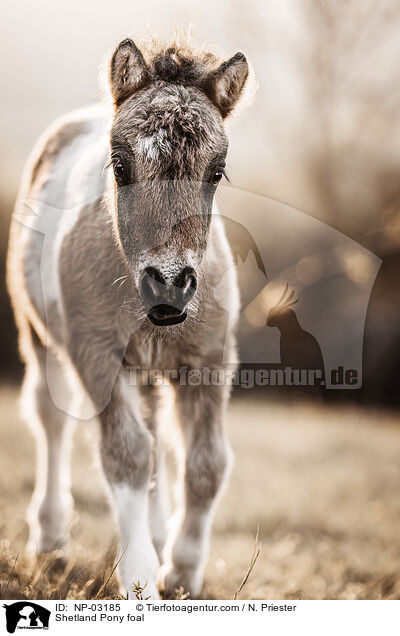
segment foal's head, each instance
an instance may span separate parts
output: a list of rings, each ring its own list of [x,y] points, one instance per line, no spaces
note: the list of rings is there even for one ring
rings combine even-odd
[[[111,161],[114,173],[115,199],[115,226],[120,246],[138,289],[146,316],[157,326],[175,325],[184,321],[197,287],[201,282],[199,274],[202,260],[207,244],[213,198],[218,184],[223,176],[228,143],[224,130],[223,121],[235,106],[244,88],[249,72],[245,55],[238,53],[224,63],[208,53],[196,54],[178,45],[158,50],[139,50],[132,40],[126,39],[119,44],[112,57],[110,69],[110,87],[116,110],[111,131]]]

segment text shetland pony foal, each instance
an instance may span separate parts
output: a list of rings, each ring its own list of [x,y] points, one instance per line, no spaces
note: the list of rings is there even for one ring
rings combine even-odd
[[[8,284],[19,328],[21,352],[27,365],[24,392],[27,418],[36,417],[45,431],[47,467],[30,537],[37,551],[50,551],[61,546],[66,537],[71,505],[67,473],[69,431],[66,413],[55,406],[49,386],[65,380],[65,366],[71,363],[101,422],[101,459],[118,514],[123,555],[119,568],[123,591],[131,592],[134,582],[146,586],[146,596],[158,598],[158,589],[169,595],[181,586],[194,598],[200,591],[214,505],[229,463],[229,449],[224,435],[222,419],[230,387],[174,384],[175,405],[182,446],[182,498],[171,532],[166,537],[165,478],[157,421],[157,386],[137,386],[130,381],[127,366],[151,365],[153,369],[221,368],[224,347],[230,360],[235,356],[234,326],[239,306],[233,262],[221,221],[212,211],[214,192],[223,173],[228,142],[222,125],[243,92],[249,71],[246,59],[240,52],[225,62],[185,45],[138,47],[129,39],[122,41],[112,56],[109,75],[114,108],[110,116],[96,106],[73,114],[52,128],[35,154],[24,180],[11,232],[8,266]],[[224,275],[223,309],[215,302],[212,291]]]

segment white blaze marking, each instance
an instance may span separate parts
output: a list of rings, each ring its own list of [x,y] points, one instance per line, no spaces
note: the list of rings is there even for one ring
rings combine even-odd
[[[142,154],[147,158],[151,160],[156,160],[160,154],[170,154],[171,150],[171,145],[167,137],[167,132],[163,129],[161,129],[152,135],[140,138],[136,144],[138,152]]]

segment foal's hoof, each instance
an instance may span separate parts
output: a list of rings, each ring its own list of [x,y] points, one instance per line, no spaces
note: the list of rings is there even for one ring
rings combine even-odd
[[[54,537],[47,536],[43,533],[35,529],[31,530],[30,535],[25,550],[26,556],[31,559],[51,557],[52,560],[67,562],[70,556],[69,552],[68,541],[65,536],[62,538],[55,539]]]
[[[67,547],[68,541],[65,537],[61,538],[56,538],[39,533],[39,535],[30,536],[26,548],[26,553],[32,556],[37,556],[45,554],[50,554],[63,555],[68,559],[68,549]]]
[[[157,581],[160,592],[164,598],[176,599],[183,596],[185,598],[189,597],[193,599],[199,596],[202,584],[201,575],[196,573],[191,567],[177,567],[170,563],[166,563],[160,567],[158,574]]]
[[[43,564],[46,570],[46,573],[51,577],[60,575],[65,572],[69,560],[66,554],[60,550],[57,550],[50,553],[43,553],[37,556],[37,564]]]

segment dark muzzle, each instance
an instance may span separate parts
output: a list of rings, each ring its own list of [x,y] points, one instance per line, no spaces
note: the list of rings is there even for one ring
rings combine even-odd
[[[174,278],[172,282],[168,282],[156,268],[149,267],[145,269],[140,282],[140,292],[143,299],[149,307],[147,315],[153,324],[157,326],[166,326],[175,325],[183,322],[187,318],[186,306],[193,296],[197,287],[197,282],[194,270],[190,267],[186,267]]]

